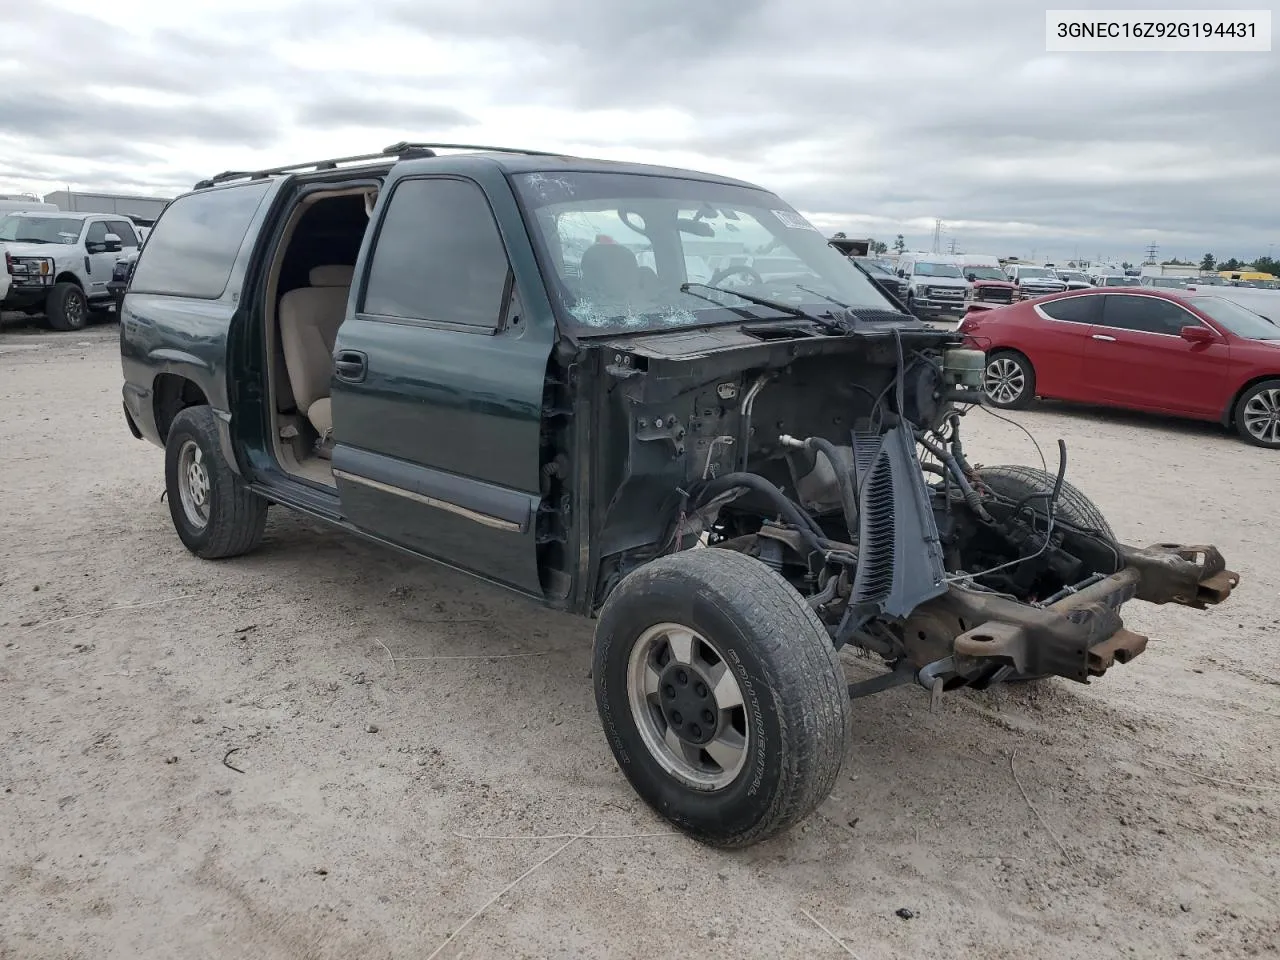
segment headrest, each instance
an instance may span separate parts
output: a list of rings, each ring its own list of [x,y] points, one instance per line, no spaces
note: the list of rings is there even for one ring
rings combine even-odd
[[[309,273],[309,282],[312,287],[334,287],[351,286],[354,274],[354,265],[320,265],[312,268]]]

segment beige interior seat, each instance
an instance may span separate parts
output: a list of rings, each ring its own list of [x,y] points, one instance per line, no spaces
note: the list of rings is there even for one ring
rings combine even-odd
[[[344,317],[354,268],[347,265],[322,265],[312,268],[309,274],[310,286],[291,290],[281,298],[279,313],[280,334],[285,363],[297,409],[306,416],[323,439],[327,439],[332,429],[332,419],[329,395],[336,335]]]

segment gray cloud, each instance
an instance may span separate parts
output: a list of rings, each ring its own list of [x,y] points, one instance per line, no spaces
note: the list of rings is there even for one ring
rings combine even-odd
[[[1272,212],[1280,208],[1280,130],[1265,111],[1280,95],[1280,65],[1268,54],[1046,54],[1043,11],[1020,0],[994,0],[977,8],[936,0],[895,7],[803,0],[747,0],[738,4],[657,0],[641,5],[579,0],[495,0],[471,6],[451,0],[368,0],[357,7],[335,0],[281,2],[245,17],[234,10],[192,17],[145,35],[37,3],[0,16],[8,49],[40,49],[42,56],[0,60],[0,180],[84,180],[91,172],[115,183],[189,184],[203,148],[243,147],[246,165],[312,154],[291,144],[333,130],[335,155],[351,151],[340,130],[365,127],[372,143],[488,123],[518,107],[566,117],[565,125],[541,125],[533,146],[624,154],[698,156],[703,168],[732,167],[832,223],[925,244],[933,217],[945,219],[960,246],[1005,252],[1097,250],[1133,258],[1152,237],[1168,252],[1254,256],[1280,237]],[[373,30],[389,30],[406,45],[373,63],[365,53],[344,55],[348,44]],[[465,52],[428,78],[410,54],[416,37],[424,49]],[[156,172],[149,146],[185,146],[183,170]],[[310,42],[324,44],[322,56],[281,52]],[[594,110],[635,119],[629,123],[594,123]],[[1160,7],[1158,0],[1130,0],[1126,7]],[[1109,1],[1070,6],[1115,7]]]
[[[475,118],[454,107],[423,102],[407,102],[371,96],[343,95],[339,94],[310,101],[302,105],[296,115],[297,122],[309,126],[340,126],[385,128],[389,126],[424,129],[431,131],[443,128],[467,127],[476,124]]]

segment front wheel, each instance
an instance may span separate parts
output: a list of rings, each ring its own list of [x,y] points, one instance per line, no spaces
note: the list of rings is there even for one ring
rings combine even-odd
[[[205,559],[216,559],[240,555],[254,548],[261,540],[266,523],[267,502],[250,490],[223,458],[214,414],[209,406],[201,405],[184,408],[174,419],[166,439],[166,491],[172,519],[180,539],[191,552]]]
[[[1010,351],[996,352],[988,357],[983,377],[983,389],[987,402],[992,406],[1003,409],[1023,409],[1030,405],[1035,396],[1036,385],[1034,368],[1024,355]]]
[[[1248,390],[1240,398],[1235,409],[1235,421],[1237,430],[1241,437],[1252,444],[1273,449],[1280,448],[1280,380],[1269,380],[1258,384]]]
[[[598,709],[613,755],[632,786],[657,812],[696,839],[719,846],[747,846],[780,832],[807,816],[828,796],[838,777],[847,741],[848,695],[842,668],[827,632],[808,605],[786,581],[757,560],[727,549],[699,548],[654,560],[627,576],[608,597],[595,632],[593,675]]]
[[[76,283],[62,282],[54,285],[47,298],[45,311],[49,325],[56,331],[69,331],[82,329],[88,321],[88,302],[83,290]]]

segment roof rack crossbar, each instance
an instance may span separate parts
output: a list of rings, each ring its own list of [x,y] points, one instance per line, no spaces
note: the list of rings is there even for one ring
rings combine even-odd
[[[432,157],[436,149],[519,154],[533,156],[558,156],[552,152],[518,148],[465,144],[412,142],[404,141],[389,146],[377,153],[366,154],[299,163],[253,171],[226,171],[198,182],[194,189],[202,189],[216,185],[244,179],[263,179],[270,176],[311,170],[316,171],[335,170],[340,165],[381,161],[394,157]]]

